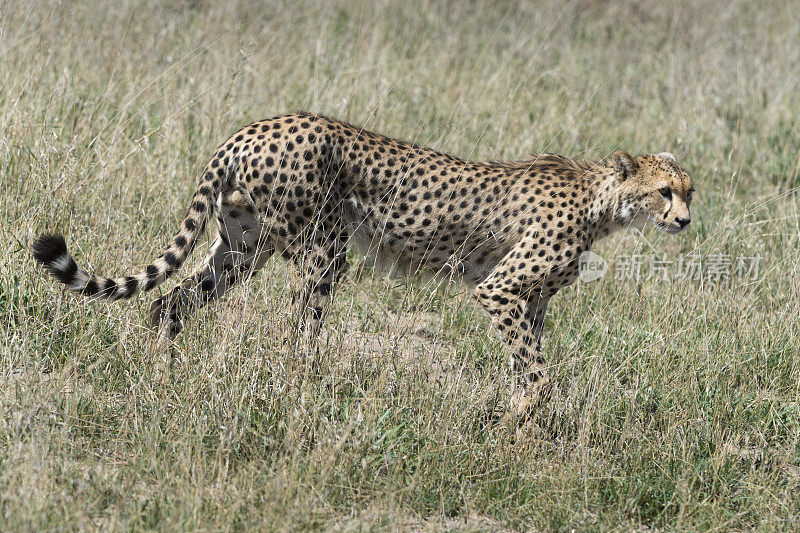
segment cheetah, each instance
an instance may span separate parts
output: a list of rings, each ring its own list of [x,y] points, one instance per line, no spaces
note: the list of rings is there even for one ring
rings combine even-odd
[[[217,148],[203,172],[180,228],[162,254],[137,274],[111,279],[87,272],[68,253],[63,235],[41,234],[32,244],[33,257],[72,291],[94,299],[119,300],[156,288],[182,266],[212,217],[217,219],[213,244],[206,260],[175,288],[151,304],[150,323],[168,343],[181,331],[191,313],[257,272],[276,251],[296,266],[302,281],[294,294],[299,327],[314,339],[329,302],[347,270],[346,252],[351,245],[380,261],[458,278],[470,286],[507,345],[514,379],[509,412],[528,412],[549,396],[552,385],[541,350],[541,335],[550,298],[578,278],[580,257],[597,241],[620,229],[651,222],[667,233],[678,233],[689,224],[692,180],[670,152],[635,157],[621,150],[603,160],[577,160],[549,153],[513,162],[471,162],[315,114],[295,113],[255,122],[237,132]]]

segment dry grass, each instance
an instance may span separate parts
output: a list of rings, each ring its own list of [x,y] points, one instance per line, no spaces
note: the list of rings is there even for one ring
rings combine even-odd
[[[0,2],[0,463],[0,530],[488,529],[796,529],[800,528],[799,279],[800,22],[792,2],[639,2],[626,7],[604,2],[533,4],[465,2],[177,2],[171,3]],[[143,328],[149,297],[121,305],[89,305],[44,278],[26,250],[35,233],[55,229],[65,232],[81,261],[104,273],[122,273],[154,257],[177,226],[198,173],[216,144],[248,121],[299,109],[321,112],[474,159],[519,157],[545,150],[571,155],[604,156],[619,146],[635,152],[674,150],[695,177],[697,192],[691,231],[675,238],[649,229],[612,238],[597,249],[608,258],[631,254],[762,256],[760,275],[750,282],[616,281],[612,277],[566,290],[552,303],[545,346],[559,388],[552,402],[517,434],[486,428],[486,412],[509,393],[502,346],[487,330],[488,321],[459,289],[388,280],[364,272],[339,295],[319,358],[284,348],[286,266],[276,259],[259,278],[196,317],[178,343],[174,375],[163,387],[151,378],[150,333]]]

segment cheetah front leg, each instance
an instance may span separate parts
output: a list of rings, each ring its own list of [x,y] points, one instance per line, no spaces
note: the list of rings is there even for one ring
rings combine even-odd
[[[539,292],[544,280],[540,278],[533,280],[516,270],[510,270],[504,261],[476,289],[476,295],[483,306],[491,316],[494,324],[501,333],[510,352],[510,364],[514,377],[514,388],[511,399],[509,413],[503,418],[525,416],[548,399],[551,391],[551,382],[544,359],[540,351],[541,336],[549,297],[542,297]]]
[[[510,353],[510,365],[514,378],[514,387],[510,404],[510,414],[522,417],[548,400],[551,388],[551,381],[540,348],[540,340],[547,304],[546,299],[530,302],[518,297],[505,290],[492,293],[486,291],[485,287],[478,286],[478,297],[493,319],[494,324],[502,334]]]
[[[534,296],[527,301],[525,305],[526,320],[530,325],[532,343],[528,346],[523,342],[523,346],[511,352],[511,367],[515,378],[514,382],[515,386],[511,402],[515,415],[524,415],[549,400],[552,388],[552,382],[543,356],[541,352],[541,339],[549,298]]]

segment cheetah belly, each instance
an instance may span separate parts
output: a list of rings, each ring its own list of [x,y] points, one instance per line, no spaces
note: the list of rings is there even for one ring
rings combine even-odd
[[[387,222],[392,219],[392,212],[380,215],[355,196],[350,196],[345,203],[345,212],[352,246],[368,260],[375,269],[392,274],[413,275],[421,273],[438,278],[452,278],[471,284],[477,284],[488,276],[496,264],[510,249],[509,245],[500,241],[473,234],[462,226],[451,226],[444,223],[423,233],[418,229],[412,232],[410,228],[397,224],[389,230]]]

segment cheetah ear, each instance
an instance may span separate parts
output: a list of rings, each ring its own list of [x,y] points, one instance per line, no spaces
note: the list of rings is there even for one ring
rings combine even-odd
[[[612,156],[612,160],[620,181],[624,181],[634,174],[635,174],[639,167],[638,163],[635,160],[629,153],[620,150],[614,152]]]
[[[673,153],[669,152],[662,152],[657,155],[657,157],[671,161],[677,163],[677,159],[675,155]]]

